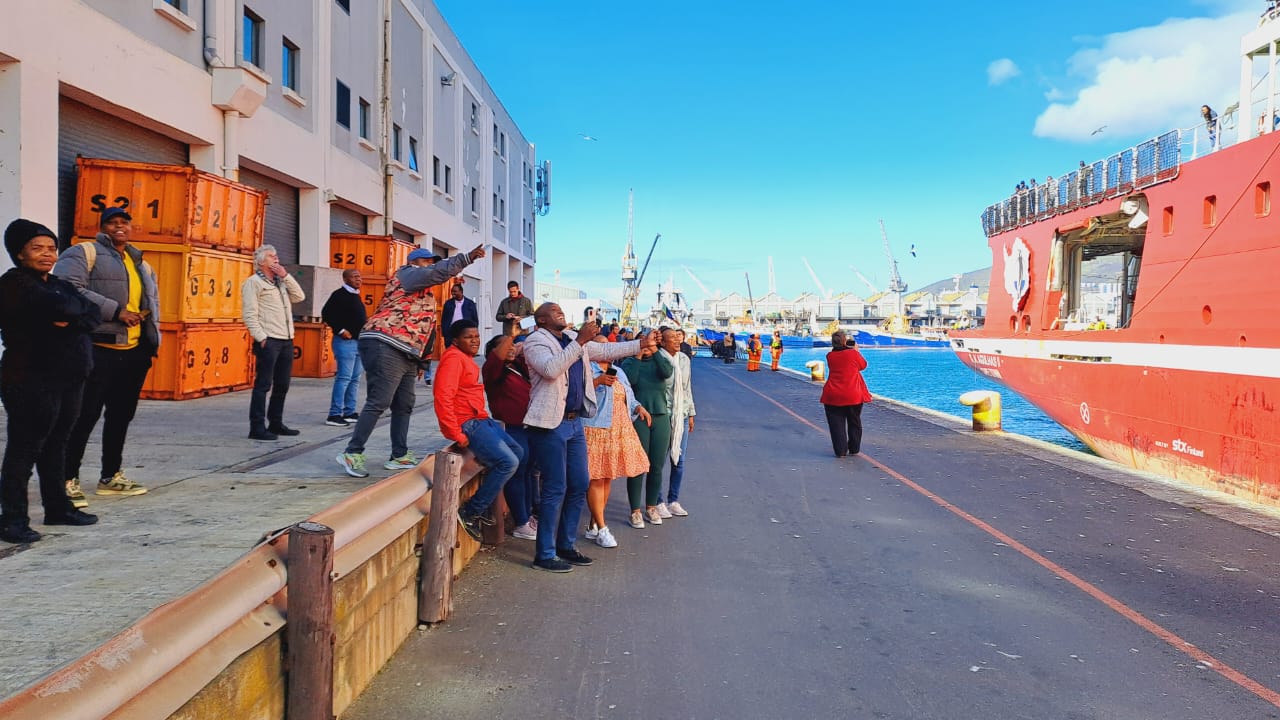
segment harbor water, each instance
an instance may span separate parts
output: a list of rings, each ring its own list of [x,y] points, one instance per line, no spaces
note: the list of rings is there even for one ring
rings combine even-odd
[[[996,383],[965,366],[950,350],[928,349],[859,348],[868,362],[864,377],[872,393],[910,404],[949,414],[967,420],[971,417],[970,409],[959,404],[958,397],[966,391],[987,389],[998,391],[1002,396],[1004,430],[1025,435],[1073,449],[1092,454],[1086,446],[1055,422],[1012,390]],[[798,349],[784,349],[781,366],[808,374],[805,362],[815,359],[824,360],[831,348]],[[770,357],[767,349],[764,358],[767,367]]]

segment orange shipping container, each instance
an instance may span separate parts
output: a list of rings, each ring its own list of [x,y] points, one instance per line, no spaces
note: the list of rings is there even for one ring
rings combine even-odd
[[[144,258],[156,273],[160,303],[160,322],[231,322],[240,320],[242,304],[240,287],[253,272],[252,256],[160,243],[131,243],[144,252]],[[87,238],[75,238],[72,243],[86,242]]]
[[[296,322],[295,327],[292,372],[293,377],[313,377],[318,378],[331,377],[336,374],[337,363],[332,351],[332,329],[324,322]]]
[[[93,237],[99,231],[99,215],[110,206],[127,209],[132,218],[134,241],[194,245],[241,253],[252,253],[262,242],[266,195],[263,191],[185,166],[79,158],[74,227],[76,236]]]
[[[191,325],[185,324],[161,323],[161,347],[144,384],[141,397],[148,399],[182,400],[244,389],[253,383],[253,363],[248,330],[240,323],[210,323]]]
[[[331,234],[330,267],[342,269],[354,268],[360,271],[366,282],[371,279],[386,281],[391,273],[407,263],[408,254],[417,246],[413,244],[397,240],[390,236],[343,234]]]
[[[371,281],[365,278],[359,292],[365,306],[367,316],[371,316],[378,307],[384,296],[387,282],[384,280],[375,280]]]

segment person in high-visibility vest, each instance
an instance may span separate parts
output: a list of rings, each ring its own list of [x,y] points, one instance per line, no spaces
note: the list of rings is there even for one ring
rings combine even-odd
[[[783,351],[783,347],[781,333],[775,332],[771,340],[770,348],[771,352],[771,370],[775,372],[779,370],[779,364]]]
[[[763,352],[763,345],[759,338],[758,334],[750,334],[747,346],[748,361],[747,370],[752,372],[759,371]]]

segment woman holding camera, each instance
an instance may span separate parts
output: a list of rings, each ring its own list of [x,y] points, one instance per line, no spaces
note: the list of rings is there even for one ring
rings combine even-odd
[[[824,405],[834,452],[837,458],[859,453],[862,436],[861,412],[863,404],[871,401],[872,397],[861,374],[868,364],[866,360],[855,347],[856,343],[848,338],[842,330],[832,334],[832,351],[827,354],[828,378],[819,400]]]
[[[650,462],[631,421],[652,425],[652,417],[637,400],[625,372],[608,362],[600,361],[592,365],[598,409],[596,415],[583,420],[587,446],[590,484],[587,494],[587,503],[591,519],[585,536],[605,548],[617,547],[617,543],[603,517],[614,478],[642,475],[649,470]],[[605,336],[596,335],[594,342],[609,342]]]

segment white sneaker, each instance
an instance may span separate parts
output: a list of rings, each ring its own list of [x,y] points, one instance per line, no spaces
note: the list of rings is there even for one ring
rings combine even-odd
[[[612,548],[617,547],[617,543],[611,532],[607,526],[598,529],[598,532],[595,539],[598,546],[605,548]]]
[[[600,529],[593,525],[588,527],[584,534],[584,537],[589,540],[595,540],[598,536]]]
[[[656,508],[659,516],[664,519],[668,519],[672,517],[672,514],[668,508],[667,503],[661,503],[656,506]]]
[[[689,513],[677,502],[673,501],[667,505],[668,509],[673,516],[683,517],[688,516]]]
[[[531,515],[529,520],[527,524],[531,527],[534,532],[536,532],[538,525],[538,519],[536,515]]]
[[[656,507],[650,507],[647,511],[647,518],[649,523],[653,525],[661,525],[663,521]]]
[[[515,528],[512,533],[513,537],[521,539],[532,540],[537,540],[536,527],[533,527],[531,522],[528,522]]]
[[[630,524],[634,529],[645,529],[645,524],[642,511],[636,510],[631,513]]]

